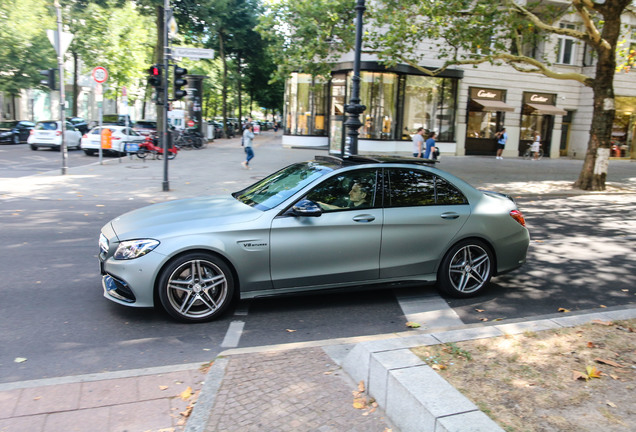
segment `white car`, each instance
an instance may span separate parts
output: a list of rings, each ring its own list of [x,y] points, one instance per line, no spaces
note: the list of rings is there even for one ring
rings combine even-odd
[[[61,121],[49,120],[51,121],[38,121],[28,137],[27,142],[32,150],[36,150],[41,147],[53,148],[59,151],[62,143]],[[65,125],[65,141],[67,149],[79,149],[82,135],[68,120]]]
[[[103,148],[104,153],[117,154],[124,154],[127,152],[136,152],[140,143],[144,141],[145,137],[141,135],[130,127],[111,125],[102,126],[101,130],[99,126],[94,128],[82,137],[81,142],[81,149],[88,155],[92,155],[97,154],[101,145],[101,131],[110,131],[111,136],[111,144],[110,148]]]

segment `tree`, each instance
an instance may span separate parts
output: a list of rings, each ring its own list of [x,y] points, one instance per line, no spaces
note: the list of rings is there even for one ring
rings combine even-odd
[[[40,80],[44,77],[39,74],[39,70],[51,68],[56,64],[56,54],[43,29],[54,28],[55,22],[53,14],[47,9],[47,3],[43,0],[3,0],[0,4],[0,64],[0,90],[12,96],[12,103],[15,104],[15,98],[23,90],[35,87],[41,87]],[[15,114],[15,105],[12,110]]]

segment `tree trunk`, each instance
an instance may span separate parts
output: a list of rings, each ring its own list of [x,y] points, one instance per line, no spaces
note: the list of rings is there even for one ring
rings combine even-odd
[[[594,79],[590,80],[593,93],[593,113],[587,150],[583,166],[578,179],[573,186],[583,190],[603,191],[606,187],[605,183],[608,171],[612,130],[615,114],[615,103],[613,82],[616,69],[616,47],[621,28],[621,15],[630,2],[626,0],[621,0],[606,3],[598,7],[603,15],[604,21],[601,37],[608,44],[596,47],[596,52],[598,56]]]

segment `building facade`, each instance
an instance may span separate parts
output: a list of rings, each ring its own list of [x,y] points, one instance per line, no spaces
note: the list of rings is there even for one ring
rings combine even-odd
[[[358,150],[360,154],[385,153],[410,155],[412,151],[411,136],[420,127],[437,132],[437,144],[443,154],[466,155],[496,155],[495,133],[505,127],[509,137],[502,156],[513,157],[523,154],[536,132],[540,135],[544,153],[549,157],[568,157],[582,159],[586,153],[592,116],[593,91],[577,81],[552,79],[539,74],[520,72],[507,65],[498,66],[487,64],[449,69],[434,78],[406,64],[387,69],[373,57],[362,55],[360,97],[367,110],[360,116],[363,125],[359,130]],[[349,55],[333,67],[329,77],[321,78],[299,73],[292,74],[286,84],[283,144],[287,146],[326,147],[333,153],[340,153],[346,137],[344,105],[350,100],[353,65]],[[636,73],[617,72],[615,76],[616,114],[612,137],[611,157],[636,159]],[[577,72],[590,76],[595,73],[594,62],[589,49],[576,40],[563,36],[556,37],[533,50],[539,53],[554,53],[553,68],[559,72]],[[630,13],[625,16],[625,43],[636,49],[636,18]],[[559,26],[580,29],[582,24],[572,21],[574,15],[565,15]],[[430,58],[423,66],[432,71],[441,65],[438,59]],[[422,52],[435,52],[427,49]]]

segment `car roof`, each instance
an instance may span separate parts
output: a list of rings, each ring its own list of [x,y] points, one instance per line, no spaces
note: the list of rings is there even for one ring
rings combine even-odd
[[[333,163],[342,166],[351,166],[367,164],[384,163],[423,165],[429,165],[431,166],[439,162],[438,160],[426,159],[411,157],[388,155],[349,155],[345,156],[331,155],[316,155],[314,159],[317,161],[323,161]]]

